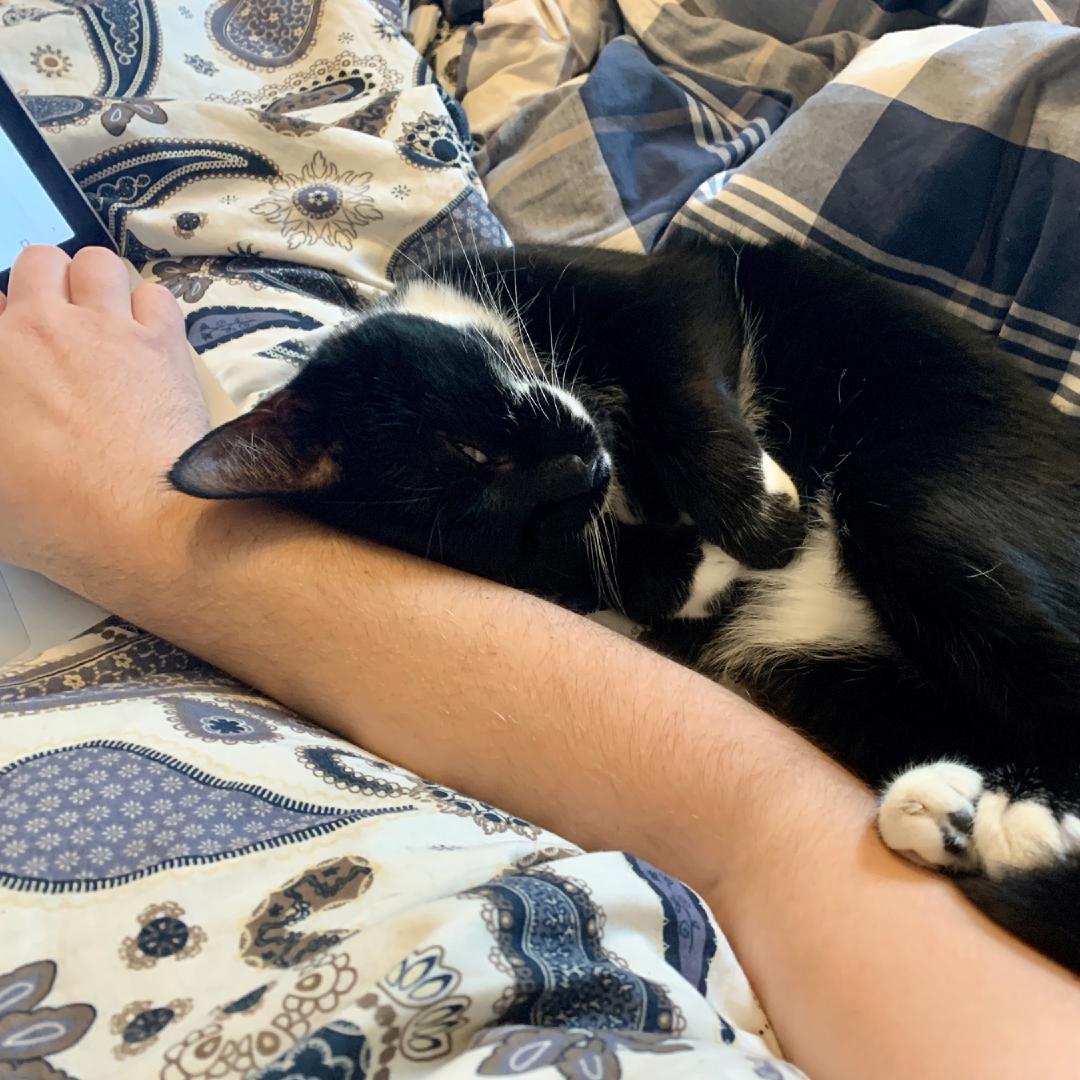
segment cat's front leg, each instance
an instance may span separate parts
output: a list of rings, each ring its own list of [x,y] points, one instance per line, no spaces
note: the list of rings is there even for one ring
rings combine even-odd
[[[681,510],[693,521],[704,538],[747,567],[759,570],[780,569],[794,558],[806,536],[808,519],[794,484],[786,472],[763,449],[749,455],[733,455],[718,436],[704,442],[697,451],[680,453],[680,466],[672,472],[673,493]]]
[[[944,760],[906,770],[888,786],[879,805],[878,826],[885,843],[918,864],[954,871],[958,888],[990,919],[1075,973],[1080,975],[1080,923],[1077,918],[1077,901],[1080,896],[1080,816],[1075,808],[1057,804],[1050,796],[1025,790],[1024,772],[1010,771],[990,776],[953,761]]]
[[[668,499],[698,528],[703,539],[719,548],[746,567],[759,570],[779,569],[791,562],[807,533],[807,514],[793,479],[761,445],[733,402],[720,390],[706,395],[692,395],[685,389],[666,388],[665,393],[639,410],[639,457],[648,453],[650,473],[658,478]]]
[[[696,572],[702,561],[701,541],[697,529],[688,525],[663,526],[647,524],[628,525],[620,523],[615,526],[614,543],[614,571],[610,596],[605,598],[631,619],[645,624],[674,618],[691,596]]]
[[[743,570],[738,562],[719,547],[702,540],[698,529],[691,525],[660,526],[651,524],[631,525],[619,524],[615,536],[615,577],[618,595],[607,598],[627,616],[643,624],[677,620],[703,620],[718,615],[725,594]]]

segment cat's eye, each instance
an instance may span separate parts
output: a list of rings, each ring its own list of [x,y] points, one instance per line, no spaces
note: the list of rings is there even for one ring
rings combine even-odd
[[[500,455],[482,450],[470,444],[462,442],[449,436],[439,430],[436,434],[443,447],[457,455],[466,459],[474,465],[488,469],[506,470],[513,467],[513,463],[510,457],[506,455]]]
[[[485,465],[489,464],[491,459],[482,451],[474,447],[465,444],[455,443],[455,448],[466,457],[478,465]]]

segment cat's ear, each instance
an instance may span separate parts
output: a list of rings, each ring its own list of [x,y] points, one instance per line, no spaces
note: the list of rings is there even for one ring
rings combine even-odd
[[[168,472],[168,480],[175,489],[189,495],[210,499],[236,499],[316,493],[332,486],[338,478],[339,469],[327,445],[314,434],[317,430],[309,421],[307,406],[286,388],[273,394],[247,413],[211,431],[182,455]]]

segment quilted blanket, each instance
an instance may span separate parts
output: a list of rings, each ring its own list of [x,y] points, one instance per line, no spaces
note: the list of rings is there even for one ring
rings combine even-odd
[[[10,0],[0,4],[0,66],[143,275],[167,285],[183,306],[190,341],[241,407],[288,379],[303,358],[303,336],[386,290],[397,272],[429,248],[546,239],[650,251],[694,233],[723,241],[789,234],[903,283],[994,332],[1061,408],[1080,412],[1080,270],[1076,262],[1080,173],[1078,0],[446,0],[405,11],[393,0]],[[342,742],[153,637],[117,622],[0,680],[0,1076],[390,1080],[418,1076],[795,1078],[786,1062],[721,931],[693,892],[628,853],[592,853]]]

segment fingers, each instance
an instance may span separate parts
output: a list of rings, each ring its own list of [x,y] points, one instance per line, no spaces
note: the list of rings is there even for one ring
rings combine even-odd
[[[107,313],[120,313],[127,314],[131,312],[131,288],[127,268],[118,255],[108,249],[99,247],[88,247],[77,252],[71,260],[68,275],[70,301],[75,305]]]
[[[84,248],[71,258],[57,247],[30,246],[20,253],[11,269],[7,301],[0,293],[0,313],[9,304],[17,304],[33,300],[38,302],[69,301],[75,305],[108,313],[130,314],[142,325],[166,336],[173,334],[183,337],[183,317],[173,295],[161,285],[145,282],[132,292],[127,266],[115,253],[105,248]]]
[[[22,250],[17,257],[10,272],[8,292],[8,301],[12,304],[27,302],[66,302],[69,298],[68,271],[71,260],[67,253],[56,247],[33,245]]]
[[[164,287],[155,283],[143,283],[130,294],[131,310],[135,320],[150,329],[163,334],[184,334],[184,320],[178,304],[172,294]]]

